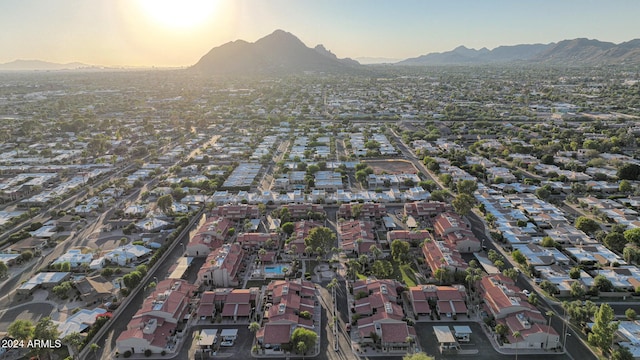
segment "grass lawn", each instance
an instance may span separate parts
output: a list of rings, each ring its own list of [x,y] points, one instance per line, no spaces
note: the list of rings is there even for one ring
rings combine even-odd
[[[406,285],[410,287],[418,285],[414,274],[415,270],[409,264],[399,265],[399,270],[401,274],[402,278],[402,280]]]
[[[356,272],[356,275],[359,280],[366,280],[367,278],[367,276],[362,274],[358,272]]]

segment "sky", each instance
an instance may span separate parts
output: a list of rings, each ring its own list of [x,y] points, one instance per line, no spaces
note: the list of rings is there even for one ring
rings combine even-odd
[[[637,24],[640,4],[637,0],[293,0],[0,0],[0,64],[18,59],[41,60],[62,63],[72,62],[108,66],[150,66],[163,67],[190,66],[211,49],[228,42],[240,39],[253,42],[279,29],[292,33],[310,47],[322,44],[340,58],[376,57],[402,59],[451,50],[460,45],[475,49],[527,43],[547,43],[582,37],[617,43],[640,38],[640,28]]]

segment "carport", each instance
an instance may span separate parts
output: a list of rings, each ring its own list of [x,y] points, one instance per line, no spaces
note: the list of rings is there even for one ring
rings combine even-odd
[[[449,327],[447,326],[433,326],[433,329],[439,344],[439,349],[442,354],[445,351],[455,350],[460,349],[457,342]]]
[[[221,333],[220,335],[223,340],[230,341],[235,341],[237,337],[238,331],[238,329],[222,329]]]

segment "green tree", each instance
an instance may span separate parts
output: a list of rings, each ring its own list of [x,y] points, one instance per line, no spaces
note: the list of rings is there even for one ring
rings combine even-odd
[[[640,245],[640,228],[635,228],[624,231],[624,236],[627,241],[636,245]]]
[[[8,274],[8,266],[4,263],[6,262],[0,261],[0,278],[5,278]]]
[[[619,184],[619,191],[623,193],[629,193],[633,191],[633,188],[631,184],[628,180],[621,180]]]
[[[288,236],[290,236],[293,232],[295,228],[295,225],[291,222],[287,222],[281,225],[281,230]]]
[[[612,352],[611,360],[632,360],[634,359],[633,355],[629,349],[626,347],[622,346]]]
[[[130,273],[123,276],[123,281],[126,287],[131,290],[133,289],[139,284],[143,277],[142,277],[141,273],[137,271],[134,271]]]
[[[609,232],[605,237],[603,241],[606,247],[613,251],[618,252],[622,252],[627,243],[627,241],[623,234],[616,232]]]
[[[416,352],[418,353],[408,354],[404,356],[403,355],[403,360],[435,360],[435,358],[426,354],[427,353],[421,352]]]
[[[563,307],[566,311],[570,318],[572,322],[581,326],[591,319],[591,318],[595,313],[598,309],[597,305],[591,301],[588,300],[584,302],[580,300],[576,300],[571,302],[563,302]]]
[[[543,238],[540,246],[551,248],[549,247],[554,247],[556,246],[556,242],[551,237],[547,236],[543,237]]]
[[[84,336],[77,332],[72,332],[64,337],[62,340],[63,344],[67,345],[69,352],[72,356],[72,359],[76,359],[78,356],[81,348],[84,341]]]
[[[610,292],[614,290],[614,288],[612,282],[603,275],[600,274],[595,277],[594,280],[593,286],[599,290],[597,291],[604,292]]]
[[[255,334],[260,328],[260,324],[257,322],[251,322],[248,327],[248,328],[250,332]]]
[[[640,166],[636,164],[630,163],[625,163],[625,164],[621,166],[618,170],[617,175],[618,178],[622,180],[638,180],[640,177]]]
[[[98,359],[97,355],[97,351],[101,348],[100,347],[99,345],[95,343],[91,343],[90,345],[90,349],[93,353],[96,360]]]
[[[409,254],[410,244],[405,241],[399,239],[395,239],[391,244],[391,253],[394,260],[400,264],[406,263],[409,259]]]
[[[495,329],[496,334],[500,336],[503,340],[507,334],[509,329],[508,328],[506,325],[500,323],[496,325],[494,331]]]
[[[385,260],[375,260],[372,265],[371,272],[372,270],[373,275],[380,279],[385,279],[390,277],[393,273],[393,266],[389,261]]]
[[[477,190],[477,184],[475,181],[471,180],[463,180],[456,183],[456,188],[458,193],[461,194],[467,194],[473,197],[473,193]]]
[[[619,323],[618,321],[614,321],[615,317],[613,309],[607,303],[602,303],[594,315],[594,324],[592,328],[592,332],[588,335],[588,340],[590,344],[599,347],[605,354],[609,351],[612,344],[614,335],[617,330]]]
[[[576,281],[571,284],[570,294],[575,298],[582,299],[586,293],[586,289],[585,288],[579,281]]]
[[[581,270],[580,268],[576,266],[577,267],[572,267],[569,272],[569,275],[571,279],[579,279],[581,275]]]
[[[630,308],[628,308],[627,310],[626,308],[625,314],[626,318],[630,321],[634,321],[636,319],[637,315],[636,311],[634,309]]]
[[[591,234],[600,229],[600,227],[599,223],[592,219],[588,218],[584,216],[579,216],[575,221],[575,227],[579,230],[580,230],[588,234]]]
[[[526,264],[526,258],[520,251],[516,249],[511,254],[513,258],[517,263],[522,265]]]
[[[471,195],[465,193],[461,193],[456,196],[452,202],[454,208],[457,213],[463,216],[467,215],[471,210],[475,204],[475,198]]]
[[[160,210],[164,213],[168,213],[171,209],[174,201],[173,197],[171,194],[167,194],[159,197],[157,201],[157,205]]]
[[[297,327],[293,332],[290,339],[290,344],[296,344],[296,350],[299,351],[298,344],[302,342],[305,344],[305,351],[314,347],[316,343],[317,339],[317,333],[311,330],[301,327]],[[303,351],[298,353],[304,353]]]
[[[322,254],[321,255],[329,251],[333,247],[336,240],[336,234],[326,227],[317,227],[310,230],[309,234],[304,240],[306,247],[311,247],[312,249],[321,250]]]
[[[513,268],[507,268],[509,269],[504,269],[502,272],[502,274],[510,278],[515,281],[518,276],[518,272],[517,269]]]
[[[446,202],[449,198],[450,195],[448,191],[444,190],[435,190],[431,192],[431,199],[434,201]]]
[[[19,319],[14,321],[9,325],[7,329],[7,333],[11,336],[16,339],[25,341],[32,338],[34,333],[34,326],[32,322],[28,320],[23,320]]]
[[[50,317],[42,317],[36,324],[33,331],[33,338],[43,340],[51,340],[52,342],[59,338],[60,333],[57,326],[53,322]],[[49,349],[42,347],[35,347],[32,351],[38,355],[43,354],[49,351]]]

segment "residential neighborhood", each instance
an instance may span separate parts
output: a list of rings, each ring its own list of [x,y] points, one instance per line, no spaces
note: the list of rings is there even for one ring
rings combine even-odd
[[[596,359],[627,351],[640,359],[640,269],[640,154],[637,143],[640,121],[637,109],[613,103],[614,93],[638,95],[638,73],[589,68],[588,76],[571,68],[561,75],[549,69],[523,79],[515,69],[489,68],[482,74],[462,69],[433,69],[427,74],[407,72],[397,78],[329,77],[320,85],[313,76],[280,83],[264,80],[213,84],[187,81],[173,73],[135,72],[114,81],[93,73],[90,85],[66,73],[28,77],[7,74],[7,89],[0,91],[0,231],[0,331],[5,339],[17,339],[25,328],[47,329],[39,335],[62,341],[56,349],[4,349],[0,356],[18,359],[50,352],[51,358],[112,359],[317,358],[321,359],[396,358],[423,352],[441,360],[465,357],[504,358]],[[169,76],[172,86],[158,89],[154,77]],[[34,86],[56,89],[61,78],[67,88],[41,91]]]

